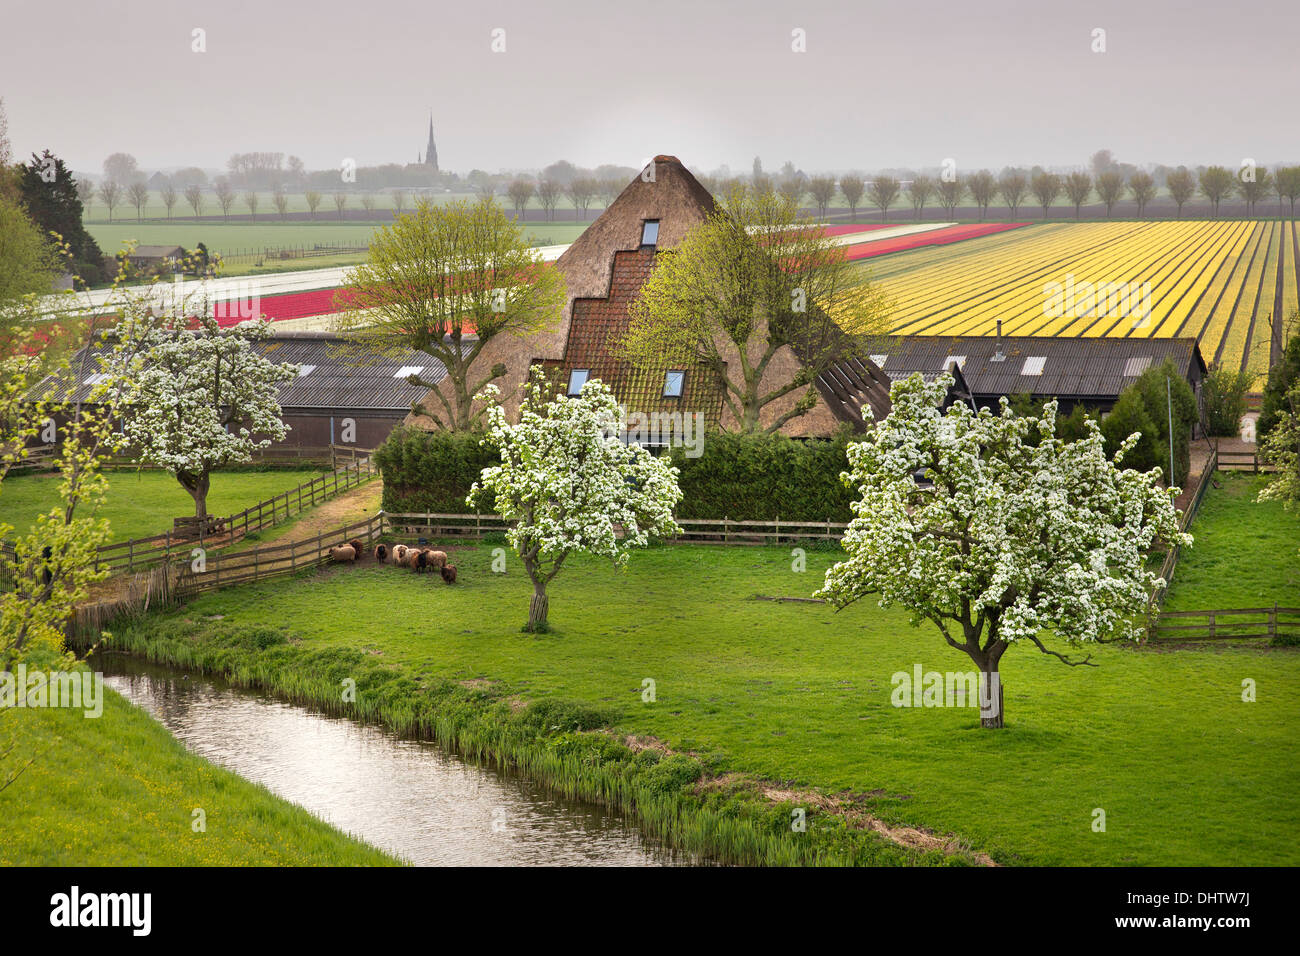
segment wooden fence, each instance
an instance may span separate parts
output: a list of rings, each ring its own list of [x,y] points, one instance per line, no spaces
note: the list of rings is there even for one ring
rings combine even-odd
[[[1219,451],[1213,448],[1201,473],[1193,495],[1180,520],[1179,529],[1184,531],[1188,528],[1198,511],[1207,489],[1211,483],[1219,461]],[[1148,603],[1148,632],[1151,626],[1151,621],[1158,613],[1173,577],[1181,548],[1175,544],[1166,554],[1159,573],[1166,586],[1162,588],[1153,588]]]
[[[1300,639],[1300,608],[1283,608],[1276,605],[1270,608],[1167,612],[1160,615],[1160,620],[1149,630],[1149,640],[1154,643],[1215,641],[1224,640],[1274,639],[1280,636]],[[1165,623],[1171,620],[1179,623]]]
[[[1273,472],[1277,470],[1275,466],[1261,459],[1257,451],[1219,451],[1218,456],[1219,462],[1218,467],[1222,470],[1248,470],[1254,473]]]
[[[265,247],[256,249],[235,249],[228,252],[218,250],[223,263],[281,261],[334,256],[346,254],[361,254],[369,252],[369,245],[341,242],[324,242],[306,246]]]
[[[386,528],[382,513],[361,521],[342,526],[327,533],[323,532],[314,538],[252,549],[232,554],[213,554],[202,560],[188,561],[181,571],[178,587],[183,595],[189,595],[292,573],[329,562],[329,549],[358,537],[367,545],[379,538]]]
[[[97,550],[97,566],[106,568],[112,573],[142,569],[178,556],[187,558],[194,547],[208,548],[230,544],[251,533],[280,524],[308,508],[326,501],[365,482],[379,472],[368,453],[359,453],[354,461],[328,474],[320,476],[242,511],[216,520],[223,531],[217,536],[185,536],[173,530],[161,535],[134,539],[103,546]]]
[[[725,519],[677,519],[682,532],[670,541],[679,542],[749,545],[775,544],[784,542],[817,541],[837,542],[841,537],[848,523],[825,521],[795,521],[780,519],[769,521],[742,521]],[[465,536],[477,539],[488,533],[502,533],[510,526],[500,515],[490,514],[439,513],[384,513],[390,532],[404,537],[440,538]]]

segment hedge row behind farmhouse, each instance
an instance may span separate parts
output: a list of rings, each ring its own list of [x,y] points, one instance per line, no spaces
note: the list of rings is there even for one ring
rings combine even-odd
[[[683,499],[676,512],[679,518],[730,518],[734,520],[849,521],[852,496],[838,478],[847,468],[847,433],[832,439],[794,440],[782,436],[752,435],[712,432],[706,436],[701,457],[689,458],[682,447],[672,450],[672,462],[679,470]],[[400,425],[374,455],[384,478],[383,508],[390,513],[464,513],[470,511],[464,499],[483,468],[498,462],[496,451],[481,444],[481,433],[429,432]]]

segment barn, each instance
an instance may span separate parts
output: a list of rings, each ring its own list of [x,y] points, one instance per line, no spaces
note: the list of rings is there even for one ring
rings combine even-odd
[[[329,332],[280,332],[254,344],[255,350],[275,362],[299,365],[299,376],[278,386],[283,419],[291,428],[284,441],[273,444],[267,453],[327,448],[330,444],[347,445],[366,450],[376,448],[412,409],[413,404],[427,394],[427,388],[410,384],[406,376],[419,373],[425,380],[439,381],[446,375],[438,361],[425,353],[409,349],[395,354],[377,354]],[[93,353],[85,367],[94,370],[68,392],[53,375],[37,385],[31,394],[32,400],[61,395],[66,402],[86,401],[97,379],[98,364]],[[82,367],[82,352],[70,361],[71,374]],[[103,341],[92,350],[97,354],[107,347]]]
[[[1195,338],[1029,337],[1001,336],[900,336],[885,340],[871,359],[893,380],[918,371],[928,377],[956,367],[960,374],[960,384],[973,406],[997,409],[1000,397],[1027,394],[1039,400],[1058,398],[1060,414],[1067,415],[1077,404],[1105,413],[1115,404],[1121,392],[1148,368],[1170,359],[1198,396],[1207,368]]]

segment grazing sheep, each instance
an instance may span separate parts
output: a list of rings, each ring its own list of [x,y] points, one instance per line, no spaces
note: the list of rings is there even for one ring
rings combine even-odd
[[[355,561],[357,556],[357,550],[350,545],[343,545],[329,548],[329,557],[332,562],[343,563],[350,563]]]
[[[440,569],[441,575],[445,583],[450,584],[455,584],[457,572],[456,566],[447,564]]]
[[[363,558],[365,554],[365,550],[363,542],[359,538],[355,538],[347,543],[356,551],[357,560]]]
[[[407,548],[402,561],[402,566],[409,568],[418,572],[422,569],[422,552],[417,550]]]
[[[445,552],[431,549],[425,549],[422,553],[425,555],[428,566],[438,569],[440,569],[446,565],[448,560]]]
[[[406,561],[406,556],[410,550],[406,545],[398,544],[392,548],[392,558],[394,564],[400,566],[405,565]]]
[[[387,545],[381,543],[377,545],[374,552],[376,561],[379,563],[385,563],[389,556],[389,550]]]

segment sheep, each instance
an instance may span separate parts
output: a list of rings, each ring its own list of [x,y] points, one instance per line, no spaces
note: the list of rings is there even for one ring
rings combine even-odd
[[[410,549],[406,545],[398,544],[392,548],[392,559],[394,564],[400,566],[405,565],[406,561],[406,556]]]
[[[446,565],[448,560],[445,552],[431,549],[425,549],[422,553],[425,555],[428,566],[438,569],[440,569]]]
[[[401,562],[402,566],[409,568],[418,572],[422,569],[423,563],[421,560],[423,553],[415,549],[407,548]]]
[[[389,550],[387,545],[381,543],[376,546],[374,552],[376,561],[379,563],[385,563],[389,556]]]
[[[441,575],[445,583],[450,584],[455,583],[457,570],[455,565],[445,564],[440,570]]]
[[[349,544],[329,548],[329,557],[332,562],[343,563],[350,563],[355,561],[357,556],[357,550]]]
[[[348,543],[355,551],[357,559],[363,558],[365,554],[365,550],[363,542],[359,538],[355,538],[348,542]]]

